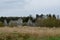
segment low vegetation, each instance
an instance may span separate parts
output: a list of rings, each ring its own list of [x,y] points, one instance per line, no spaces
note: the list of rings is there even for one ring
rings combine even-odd
[[[0,27],[4,27],[4,25],[1,21],[0,23]]]
[[[60,40],[60,30],[59,32],[60,28],[53,28],[41,27],[29,27],[23,26],[25,27],[12,27],[14,28],[8,27],[1,27],[0,30],[0,40]]]

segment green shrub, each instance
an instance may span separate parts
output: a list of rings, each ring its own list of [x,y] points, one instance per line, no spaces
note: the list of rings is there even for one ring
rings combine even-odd
[[[3,27],[4,26],[3,22],[0,22],[0,27]]]
[[[45,19],[42,19],[36,20],[37,26],[46,27],[59,27],[60,25],[60,20],[54,19],[56,18],[49,18]]]

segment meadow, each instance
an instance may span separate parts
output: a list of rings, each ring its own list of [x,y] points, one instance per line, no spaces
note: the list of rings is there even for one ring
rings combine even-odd
[[[60,40],[60,28],[54,28],[56,27],[51,28],[43,27],[32,27],[26,26],[22,27],[24,26],[20,26],[18,27],[0,27],[0,40]]]

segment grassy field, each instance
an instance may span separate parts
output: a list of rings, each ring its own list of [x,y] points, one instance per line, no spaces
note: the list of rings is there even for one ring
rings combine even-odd
[[[0,40],[60,40],[60,28],[52,28],[40,27],[29,27],[26,26],[22,27],[0,27]]]

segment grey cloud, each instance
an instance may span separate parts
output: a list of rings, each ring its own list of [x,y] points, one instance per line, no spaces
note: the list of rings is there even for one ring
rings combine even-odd
[[[48,5],[44,5],[44,2],[45,2],[46,4],[48,3],[46,3],[47,0],[42,0],[42,2],[41,2],[41,0],[0,0],[0,13],[1,13],[1,15],[6,15],[6,16],[8,15],[9,16],[9,15],[12,15],[12,16],[15,14],[15,15],[21,16],[21,15],[24,16],[25,15],[25,16],[31,14],[34,15],[35,14],[38,13],[38,14],[44,13],[45,15],[46,13],[55,13],[56,14],[56,13],[60,13],[60,7],[59,4],[57,3],[56,6],[53,5],[53,7],[50,5],[50,3]],[[57,2],[59,2],[58,0]],[[48,5],[50,5],[50,6],[48,6]],[[45,8],[45,6],[47,7]],[[50,2],[50,0],[49,1]],[[45,1],[43,2],[43,1]],[[42,3],[43,2],[43,4]],[[58,6],[57,5],[58,4]],[[48,7],[50,7],[48,8]],[[52,0],[51,1],[52,1]],[[53,0],[54,1],[54,0]],[[55,1],[56,1],[56,0]],[[52,3],[51,4],[52,4]],[[43,5],[43,6],[42,6]],[[51,6],[51,7],[50,6]],[[47,8],[47,9],[46,8]],[[51,9],[50,9],[51,8]],[[55,9],[56,8],[56,9]]]
[[[0,8],[4,9],[11,8],[22,8],[27,4],[25,0],[9,0],[11,1],[5,0],[7,1],[1,0],[4,2],[0,3]]]

